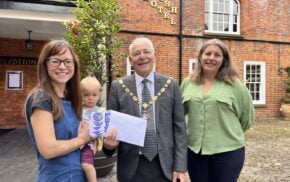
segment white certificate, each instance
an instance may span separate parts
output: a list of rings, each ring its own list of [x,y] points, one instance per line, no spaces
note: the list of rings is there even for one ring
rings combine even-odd
[[[141,118],[126,114],[111,110],[106,110],[108,111],[100,112],[92,112],[89,118],[90,118],[90,133],[93,138],[100,136],[106,136],[107,132],[112,128],[116,128],[118,132],[117,135],[117,140],[128,143],[136,145],[143,147],[144,145],[145,136],[147,124],[147,121]]]

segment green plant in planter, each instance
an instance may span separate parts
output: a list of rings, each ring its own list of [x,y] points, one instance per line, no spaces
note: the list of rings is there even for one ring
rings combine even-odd
[[[117,58],[122,58],[122,54],[117,54],[118,48],[121,48],[121,42],[117,35],[120,29],[120,25],[117,21],[121,13],[121,9],[118,5],[116,0],[76,0],[76,7],[72,12],[76,17],[75,21],[65,22],[64,24],[66,28],[64,35],[66,39],[72,46],[79,57],[80,61],[81,73],[82,78],[89,75],[94,76],[100,81],[101,85],[107,82],[111,73],[118,73],[118,65]],[[108,174],[112,169],[115,164],[116,159],[116,155],[112,157],[107,157],[101,152],[97,152],[95,156],[95,164],[98,176],[102,176]]]
[[[112,72],[116,72],[118,62],[116,60],[116,52],[121,45],[120,39],[116,36],[120,29],[120,25],[117,21],[121,13],[121,9],[118,5],[116,0],[76,0],[76,8],[72,12],[76,17],[75,21],[65,22],[64,24],[66,28],[64,35],[67,40],[72,46],[79,57],[81,65],[81,77],[84,77],[88,75],[95,76],[99,80],[102,85],[108,81],[108,74]],[[111,65],[112,70],[108,69],[109,61]]]
[[[290,104],[290,66],[288,67],[287,67],[284,69],[287,73],[288,76],[286,81],[285,82],[284,89],[286,93],[284,98],[282,98],[281,102],[285,104]]]

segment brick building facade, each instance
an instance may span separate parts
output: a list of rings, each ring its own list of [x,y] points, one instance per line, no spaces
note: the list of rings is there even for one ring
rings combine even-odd
[[[290,1],[284,0],[253,1],[245,0],[224,0],[220,1],[210,0],[119,0],[120,5],[124,7],[123,16],[120,21],[122,26],[120,34],[123,40],[122,51],[127,52],[128,45],[137,36],[145,36],[150,38],[154,43],[157,55],[156,71],[172,76],[180,81],[187,76],[197,57],[198,51],[203,42],[212,38],[219,38],[226,44],[230,51],[232,59],[238,70],[241,78],[249,88],[252,94],[258,118],[267,118],[280,117],[280,99],[284,96],[283,85],[286,76],[286,72],[279,72],[280,68],[289,67],[290,51],[290,14],[288,10],[290,6]],[[21,112],[24,99],[29,91],[36,84],[36,65],[31,65],[0,64],[0,128],[22,127],[24,122]],[[25,57],[37,57],[44,41],[35,41],[33,51],[25,51],[24,40],[0,38],[0,56]],[[23,90],[5,90],[5,84],[6,70],[23,71]],[[129,73],[131,68],[127,66],[127,61],[123,60],[122,69]]]

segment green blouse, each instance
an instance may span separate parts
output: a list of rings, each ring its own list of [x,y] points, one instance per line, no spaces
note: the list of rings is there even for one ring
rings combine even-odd
[[[196,84],[188,77],[182,82],[181,87],[182,101],[185,109],[188,141],[188,147],[196,153],[199,153],[207,155],[230,151],[243,147],[245,144],[244,132],[251,126],[254,121],[254,110],[251,96],[246,86],[237,78],[232,86],[221,81],[215,82],[204,97],[202,93],[203,88],[203,84]]]

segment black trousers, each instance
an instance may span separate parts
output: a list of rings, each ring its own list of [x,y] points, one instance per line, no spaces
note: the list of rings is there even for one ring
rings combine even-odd
[[[139,162],[137,170],[133,179],[132,182],[169,182],[171,181],[164,176],[160,163],[158,155],[150,162],[147,158],[142,155],[140,155],[139,160]]]
[[[233,151],[216,154],[210,155],[205,155],[197,154],[188,149],[188,171],[191,181],[192,182],[236,182],[242,169],[244,163],[245,157],[245,148],[243,147]]]

